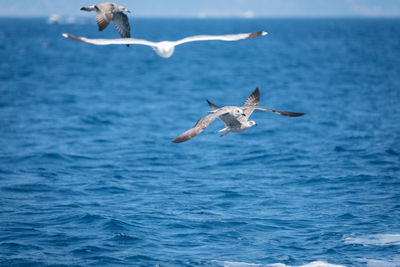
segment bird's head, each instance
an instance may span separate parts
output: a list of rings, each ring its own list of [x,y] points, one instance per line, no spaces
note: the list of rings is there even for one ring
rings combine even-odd
[[[131,11],[124,7],[122,7],[121,10],[128,13],[131,13]]]
[[[250,127],[254,126],[258,126],[256,122],[252,120],[248,122],[248,126]]]
[[[131,13],[128,9],[123,6],[118,5],[111,3],[112,4],[115,11],[119,11],[124,12]]]

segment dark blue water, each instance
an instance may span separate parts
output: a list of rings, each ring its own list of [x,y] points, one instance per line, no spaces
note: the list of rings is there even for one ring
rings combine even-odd
[[[132,26],[134,36],[152,40],[173,40],[196,34],[218,34],[267,30],[270,34],[261,38],[231,43],[223,42],[190,43],[178,47],[171,59],[160,58],[147,46],[93,46],[61,38],[62,32],[91,37],[118,37],[113,28],[99,34],[94,23],[79,25],[47,25],[45,19],[0,19],[0,266],[199,266],[270,266],[327,265],[362,266],[400,266],[400,20],[310,20],[190,20],[136,19]],[[224,127],[218,120],[194,139],[182,144],[175,144],[170,141],[190,127],[209,110],[205,97],[218,105],[240,105],[257,85],[261,91],[261,105],[271,108],[307,113],[305,117],[291,118],[256,110],[252,117],[259,125],[243,133],[220,138],[216,131]]]

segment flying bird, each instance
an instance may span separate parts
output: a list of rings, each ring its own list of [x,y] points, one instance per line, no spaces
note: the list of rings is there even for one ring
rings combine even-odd
[[[122,38],[131,38],[130,32],[130,28],[128,16],[124,12],[131,12],[126,8],[117,4],[110,2],[103,3],[94,5],[87,7],[83,7],[79,10],[86,11],[96,11],[96,20],[98,27],[99,31],[102,31],[109,25],[110,21],[113,21],[115,27],[118,32]],[[125,44],[128,46],[130,44]]]
[[[132,44],[143,45],[152,47],[155,52],[160,56],[164,58],[168,58],[172,56],[175,50],[175,46],[190,42],[203,41],[217,40],[224,41],[236,41],[240,40],[253,38],[266,35],[268,33],[264,31],[259,31],[257,32],[236,34],[218,35],[201,35],[193,36],[185,38],[175,41],[168,41],[154,42],[141,39],[128,38],[116,39],[91,39],[83,37],[79,37],[69,34],[65,33],[61,34],[66,38],[69,38],[78,41],[91,44],[98,45],[124,44],[127,45]]]
[[[296,117],[304,115],[306,113],[299,113],[270,109],[258,106],[260,98],[260,92],[258,86],[247,99],[242,107],[231,106],[219,107],[215,105],[208,100],[206,100],[211,109],[210,114],[202,118],[190,129],[183,133],[171,142],[178,143],[187,141],[196,136],[212,123],[217,118],[221,119],[226,127],[218,131],[222,132],[221,136],[224,136],[231,132],[237,133],[242,132],[253,126],[257,126],[255,121],[249,119],[254,110],[270,111],[285,116]]]

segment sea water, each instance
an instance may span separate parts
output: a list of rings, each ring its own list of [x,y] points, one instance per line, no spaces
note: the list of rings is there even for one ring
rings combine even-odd
[[[160,58],[148,46],[94,46],[63,38],[61,32],[96,38],[118,38],[111,24],[105,32],[98,32],[94,20],[84,24],[46,24],[46,19],[9,19],[0,20],[0,266],[357,266],[400,266],[400,20],[384,19],[133,19],[131,23],[133,37],[156,41],[175,40],[191,35],[239,33],[266,30],[269,34],[263,37],[235,42],[207,42],[189,43],[176,47],[175,54],[169,59]],[[285,117],[269,112],[255,111],[251,118],[259,124],[242,133],[219,137],[218,130],[225,126],[217,120],[194,139],[177,145],[170,141],[189,128],[209,110],[205,98],[218,105],[241,105],[256,87],[260,87],[262,107],[308,113],[302,117]]]

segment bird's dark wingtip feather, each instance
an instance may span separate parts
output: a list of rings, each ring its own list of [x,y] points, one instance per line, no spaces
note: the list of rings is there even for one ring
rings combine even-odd
[[[82,39],[76,36],[70,34],[64,33],[62,35],[63,37],[71,39],[76,41],[83,42]]]
[[[258,32],[254,32],[250,33],[248,37],[246,38],[248,39],[257,37],[266,35],[268,33],[264,31],[256,31]]]
[[[287,113],[282,115],[284,115],[292,117],[297,117],[305,115],[307,113],[303,113],[289,112],[284,112]]]
[[[174,143],[181,143],[187,141],[188,139],[180,137],[178,137],[173,140],[171,141]]]

